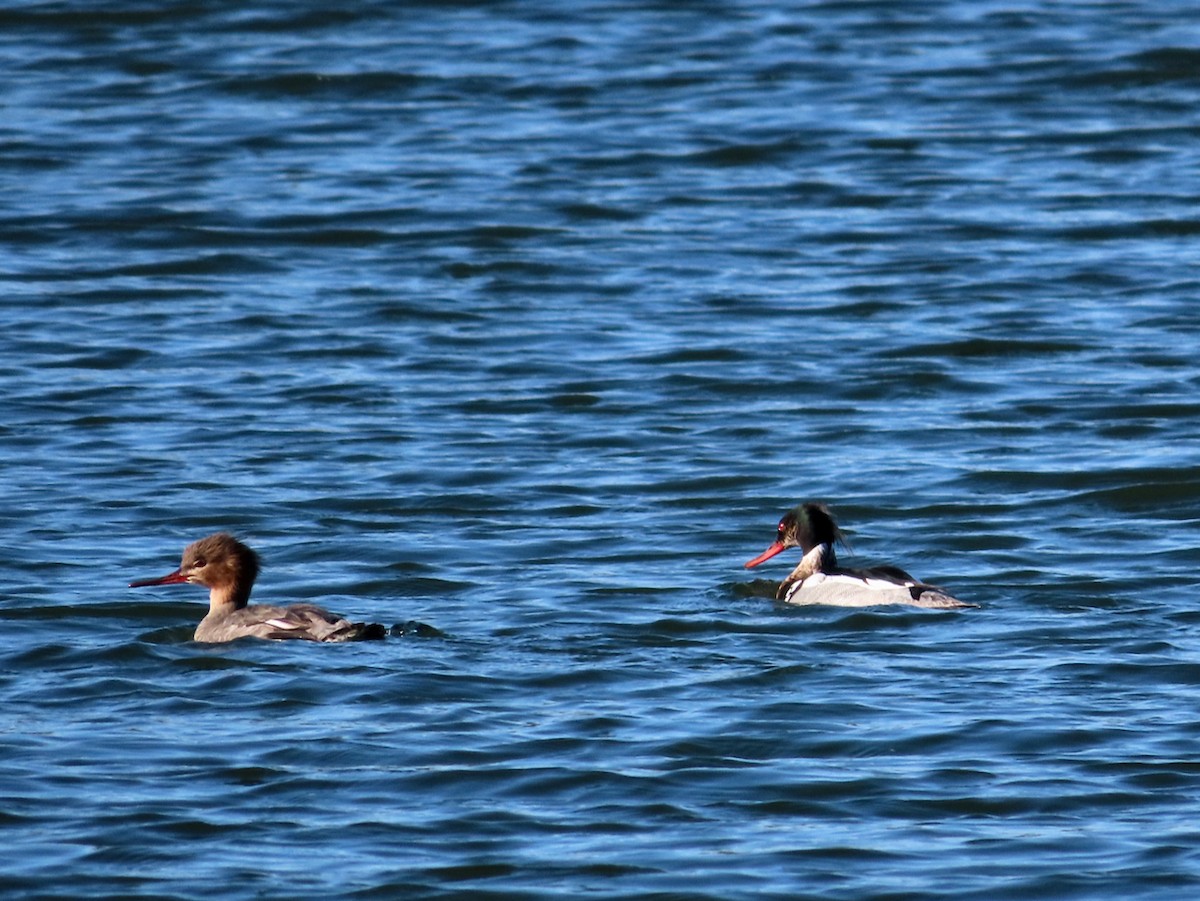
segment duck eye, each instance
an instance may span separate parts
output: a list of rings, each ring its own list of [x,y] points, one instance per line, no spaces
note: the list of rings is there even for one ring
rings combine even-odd
[[[202,557],[196,559],[193,565],[193,568],[202,568],[206,566],[208,562]]]

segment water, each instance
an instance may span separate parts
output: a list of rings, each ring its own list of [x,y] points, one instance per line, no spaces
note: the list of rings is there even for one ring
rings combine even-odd
[[[1200,157],[1200,12],[1186,3],[526,4],[231,4],[14,4],[0,12],[0,354],[1,696],[0,883],[9,897],[336,898],[1182,898],[1196,893],[1200,645],[1194,586],[1200,491],[1196,179]],[[428,622],[445,634],[347,646],[191,643],[204,593],[186,586],[128,591],[126,582],[173,569],[185,543],[220,528],[238,532],[266,558],[256,600],[314,600],[359,620]],[[805,497],[832,502],[860,560],[895,562],[981,606],[965,612],[780,608],[770,598],[788,563],[740,569],[770,541],[779,514]]]

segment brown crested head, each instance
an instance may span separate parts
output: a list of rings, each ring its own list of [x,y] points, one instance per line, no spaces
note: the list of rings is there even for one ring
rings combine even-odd
[[[219,532],[194,542],[186,547],[183,554],[179,571],[190,581],[210,587],[235,584],[252,585],[260,571],[260,559],[257,553],[228,533]]]

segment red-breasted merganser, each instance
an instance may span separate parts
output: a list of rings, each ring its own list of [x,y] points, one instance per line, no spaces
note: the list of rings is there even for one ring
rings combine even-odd
[[[259,568],[259,557],[254,551],[227,533],[221,532],[196,541],[185,548],[179,569],[161,578],[131,582],[130,587],[182,583],[200,584],[210,589],[209,610],[193,634],[196,641],[213,643],[226,642],[245,637],[282,640],[293,639],[326,642],[381,639],[387,635],[384,625],[352,623],[315,605],[303,604],[289,606],[247,605]]]
[[[890,604],[902,604],[930,608],[959,608],[977,606],[957,600],[938,587],[922,583],[900,568],[888,565],[862,569],[849,569],[838,566],[834,546],[838,541],[845,545],[844,536],[828,507],[824,503],[804,502],[785,514],[778,524],[776,541],[761,554],[745,564],[746,568],[754,567],[790,548],[799,547],[804,555],[791,574],[778,586],[776,600],[792,604],[820,604],[857,607]]]

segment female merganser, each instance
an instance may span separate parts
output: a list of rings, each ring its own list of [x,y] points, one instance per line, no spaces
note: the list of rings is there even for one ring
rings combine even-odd
[[[248,606],[249,597],[259,569],[259,557],[254,551],[227,533],[221,532],[196,541],[185,548],[179,569],[161,578],[131,582],[130,587],[182,583],[195,583],[210,588],[209,610],[196,629],[194,639],[201,642],[218,643],[245,637],[268,639],[296,639],[325,642],[380,639],[386,636],[385,627],[379,624],[352,623],[315,605],[303,604],[288,606],[258,605]]]
[[[901,569],[888,565],[864,569],[849,569],[838,566],[833,545],[838,542],[847,543],[828,506],[822,503],[804,502],[785,514],[778,524],[776,541],[761,554],[744,565],[751,568],[792,547],[800,547],[804,556],[791,574],[778,586],[776,600],[792,604],[820,604],[855,607],[888,604],[904,604],[929,608],[958,608],[976,606],[958,600],[937,587],[922,583]]]

